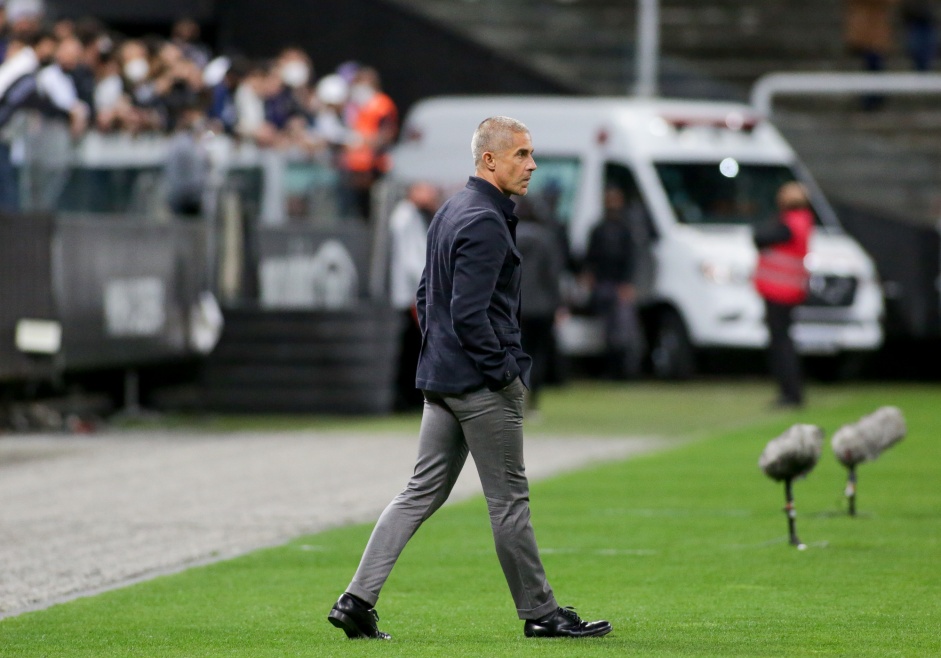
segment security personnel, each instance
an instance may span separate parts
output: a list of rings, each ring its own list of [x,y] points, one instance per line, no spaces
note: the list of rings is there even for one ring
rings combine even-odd
[[[803,384],[799,359],[790,332],[794,308],[806,300],[809,275],[804,263],[813,229],[814,220],[805,187],[794,181],[782,185],[777,194],[778,220],[755,229],[753,239],[760,252],[754,276],[755,287],[764,300],[769,336],[769,359],[771,371],[779,386],[779,396],[775,405],[785,407],[800,407],[803,403]]]
[[[351,124],[356,138],[346,149],[343,162],[349,188],[356,209],[365,220],[370,216],[370,199],[371,187],[375,180],[389,170],[391,163],[388,152],[396,136],[398,128],[398,111],[392,99],[380,90],[379,75],[374,69],[366,67],[358,72],[350,91],[350,100],[356,106]]]

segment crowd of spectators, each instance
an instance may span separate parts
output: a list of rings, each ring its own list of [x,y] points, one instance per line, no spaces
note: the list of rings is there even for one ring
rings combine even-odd
[[[40,114],[44,121],[42,144],[33,151],[48,150],[46,124],[58,125],[73,142],[89,129],[104,133],[164,133],[171,135],[210,131],[270,149],[279,149],[335,168],[346,194],[347,205],[361,216],[368,217],[371,185],[389,168],[387,152],[398,132],[398,115],[395,103],[382,91],[378,72],[374,68],[350,61],[318,79],[310,55],[298,46],[286,46],[272,59],[250,59],[239,55],[219,56],[201,40],[199,25],[193,20],[179,19],[167,36],[130,37],[118,33],[94,18],[47,20],[40,0],[0,0],[0,210],[14,211],[21,207],[22,179],[17,184],[15,142],[24,135],[23,115]]]

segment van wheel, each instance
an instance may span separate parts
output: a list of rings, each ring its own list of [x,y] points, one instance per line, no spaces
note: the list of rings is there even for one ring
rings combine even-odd
[[[668,310],[661,313],[657,321],[651,343],[651,363],[653,375],[658,379],[669,380],[682,380],[689,379],[695,372],[695,355],[683,321],[679,314],[672,310]]]

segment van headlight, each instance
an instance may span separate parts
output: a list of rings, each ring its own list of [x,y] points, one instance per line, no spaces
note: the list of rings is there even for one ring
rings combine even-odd
[[[702,277],[708,282],[720,285],[739,285],[749,283],[751,272],[746,268],[726,263],[718,263],[711,261],[702,261],[699,266]]]

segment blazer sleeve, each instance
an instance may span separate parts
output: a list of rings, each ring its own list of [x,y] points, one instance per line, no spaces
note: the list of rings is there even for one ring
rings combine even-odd
[[[489,389],[498,390],[519,375],[520,369],[516,362],[501,344],[489,319],[488,311],[508,249],[508,234],[500,218],[490,213],[485,213],[471,221],[460,230],[453,247],[453,281],[451,305],[451,316],[454,331],[463,349],[483,376]]]

